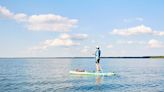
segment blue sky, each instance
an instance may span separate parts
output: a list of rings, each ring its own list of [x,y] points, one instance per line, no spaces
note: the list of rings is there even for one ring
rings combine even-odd
[[[50,56],[91,56],[94,52],[97,45],[101,48],[102,52],[102,56],[131,56],[164,55],[164,15],[164,9],[163,0],[135,0],[131,1],[127,0],[45,0],[29,0],[25,1],[15,0],[0,0],[0,43],[1,41],[0,50],[0,57],[12,57],[45,56],[43,57]]]

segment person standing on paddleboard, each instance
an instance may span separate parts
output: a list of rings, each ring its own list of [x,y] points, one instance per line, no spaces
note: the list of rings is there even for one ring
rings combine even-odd
[[[100,64],[100,59],[101,51],[99,46],[96,46],[95,59],[96,57],[96,71],[98,72],[102,71],[100,69],[100,65],[99,62]]]

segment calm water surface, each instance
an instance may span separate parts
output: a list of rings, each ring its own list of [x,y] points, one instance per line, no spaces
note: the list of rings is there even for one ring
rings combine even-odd
[[[69,70],[76,69],[84,69],[90,71],[94,71],[95,69],[95,63],[94,59],[0,59],[0,92],[164,92],[164,59],[102,59],[101,62],[101,66],[103,70],[103,72],[115,72],[117,75],[109,77],[97,76],[74,76],[69,74]]]

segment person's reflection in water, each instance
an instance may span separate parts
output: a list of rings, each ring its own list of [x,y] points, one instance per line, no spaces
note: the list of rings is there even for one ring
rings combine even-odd
[[[96,76],[96,83],[97,85],[101,83],[102,81],[102,76]]]

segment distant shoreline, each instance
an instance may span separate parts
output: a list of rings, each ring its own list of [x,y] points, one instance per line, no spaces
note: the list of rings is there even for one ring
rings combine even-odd
[[[0,57],[0,59],[82,59],[91,58],[95,58],[93,57]],[[132,59],[136,58],[137,59],[150,58],[164,58],[164,56],[127,56],[123,57],[125,56],[122,56],[118,57],[100,57],[103,58],[118,58],[122,59],[120,58],[128,59]]]

